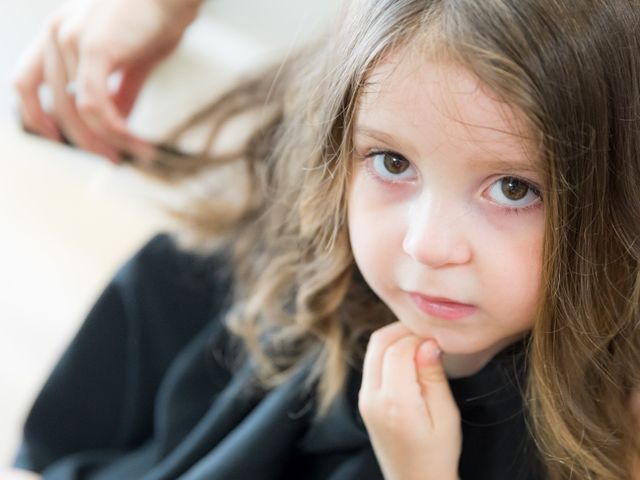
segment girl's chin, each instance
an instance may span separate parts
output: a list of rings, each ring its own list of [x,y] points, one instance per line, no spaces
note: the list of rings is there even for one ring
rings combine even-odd
[[[459,356],[470,356],[480,354],[486,347],[486,345],[478,345],[478,342],[470,339],[468,333],[463,333],[455,329],[444,327],[437,325],[432,325],[422,322],[415,324],[415,322],[399,320],[412,334],[424,339],[431,339],[435,340],[440,348],[444,353],[448,353]]]

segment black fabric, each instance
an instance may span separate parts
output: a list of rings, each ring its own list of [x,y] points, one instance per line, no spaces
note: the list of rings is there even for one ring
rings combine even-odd
[[[157,235],[128,262],[105,289],[38,396],[27,419],[16,466],[43,473],[44,479],[127,479],[244,480],[288,479],[373,480],[383,478],[356,406],[361,372],[352,370],[346,388],[325,417],[315,419],[313,395],[302,388],[306,367],[302,366],[290,381],[266,393],[256,386],[249,364],[231,365],[238,347],[219,319],[231,301],[232,282],[224,251],[206,258],[178,251],[169,235]],[[462,414],[463,448],[460,466],[461,479],[542,479],[533,471],[532,452],[523,417],[519,383],[523,377],[522,344],[516,344],[500,354],[474,376],[449,381]]]

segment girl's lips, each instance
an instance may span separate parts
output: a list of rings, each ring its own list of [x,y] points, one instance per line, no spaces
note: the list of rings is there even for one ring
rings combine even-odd
[[[410,296],[417,307],[428,315],[447,320],[453,320],[469,316],[477,311],[477,307],[471,305],[454,302],[446,299],[429,297],[411,291]]]

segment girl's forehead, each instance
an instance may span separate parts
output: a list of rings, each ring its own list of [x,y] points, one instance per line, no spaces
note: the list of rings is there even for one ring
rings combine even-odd
[[[443,116],[473,126],[485,126],[492,129],[506,131],[522,128],[522,116],[499,97],[473,73],[461,66],[452,62],[436,61],[425,59],[420,60],[411,55],[400,55],[396,53],[388,57],[377,65],[366,79],[359,97],[359,113],[363,114],[383,108],[387,109],[396,106],[403,111],[421,115],[416,121],[440,120]]]
[[[366,78],[359,96],[356,118],[356,129],[389,129],[431,131],[435,126],[445,129],[455,136],[464,135],[469,141],[501,148],[514,154],[530,156],[533,149],[533,141],[530,129],[523,114],[502,100],[471,71],[452,61],[434,60],[400,52],[396,52],[388,55],[380,61]]]

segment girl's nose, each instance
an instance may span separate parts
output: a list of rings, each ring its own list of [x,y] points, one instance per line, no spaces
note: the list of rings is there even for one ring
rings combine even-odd
[[[403,251],[418,262],[433,268],[442,267],[448,265],[461,265],[470,261],[473,252],[469,241],[471,233],[464,215],[443,208],[433,202],[428,202],[416,208],[408,215],[408,223],[403,241]]]

